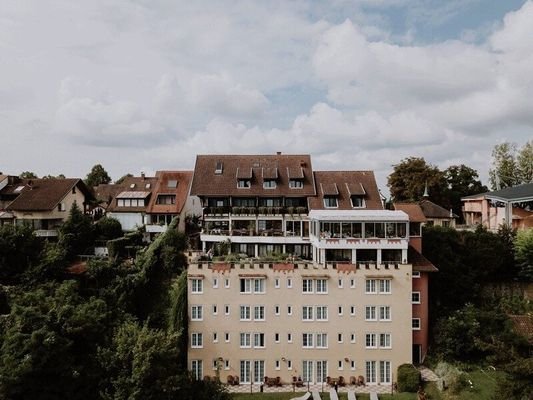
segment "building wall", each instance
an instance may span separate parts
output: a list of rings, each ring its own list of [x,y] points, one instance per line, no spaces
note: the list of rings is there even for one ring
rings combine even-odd
[[[179,231],[185,231],[185,217],[188,215],[193,215],[202,216],[202,207],[200,199],[198,196],[192,196],[188,195],[186,201],[181,213],[180,218]]]
[[[64,220],[68,218],[70,210],[75,200],[82,213],[84,210],[85,195],[76,187],[76,193],[69,192],[62,200],[63,205],[62,211],[59,211],[57,206],[53,210],[47,211],[12,211],[16,218],[17,219],[59,219]]]
[[[192,306],[203,305],[203,321],[189,321],[189,369],[193,360],[203,360],[203,375],[215,376],[218,370],[213,367],[213,360],[221,358],[220,378],[224,383],[229,375],[240,376],[240,360],[265,360],[265,376],[278,377],[285,383],[291,382],[293,377],[303,376],[303,360],[327,360],[328,364],[326,375],[332,377],[366,376],[366,361],[377,361],[376,381],[380,380],[379,361],[390,361],[393,377],[399,365],[412,362],[412,333],[411,326],[412,310],[411,299],[412,285],[410,264],[404,264],[389,268],[383,265],[377,267],[359,269],[348,272],[340,272],[331,266],[325,267],[312,264],[296,264],[297,268],[287,271],[277,271],[272,264],[250,264],[236,265],[224,272],[216,272],[212,266],[192,264],[188,267],[189,281],[188,301],[190,319]],[[265,278],[265,294],[240,294],[240,278]],[[391,279],[391,294],[365,294],[365,279]],[[302,307],[304,306],[328,306],[328,321],[302,321]],[[303,333],[327,333],[327,349],[302,348]],[[302,294],[302,283],[304,279],[327,279],[328,294]],[[240,337],[241,333],[265,333],[265,348],[240,348]],[[376,333],[379,346],[379,333],[391,333],[391,348],[366,349],[365,342],[367,333]],[[391,321],[365,321],[365,306],[375,306],[379,317],[379,306],[390,306]],[[265,321],[253,321],[253,309],[254,305],[265,306]],[[252,321],[240,321],[240,305],[251,305]],[[203,333],[203,348],[191,348],[192,333]],[[192,279],[203,279],[203,294],[191,293]],[[280,316],[275,313],[275,306],[280,307]],[[213,305],[217,306],[217,315],[213,314]],[[279,343],[275,341],[275,333],[279,333]],[[229,315],[225,314],[225,306],[229,306]],[[225,361],[229,359],[229,368],[225,369]],[[229,333],[229,343],[225,339],[225,333]],[[338,334],[342,334],[342,344],[338,340]],[[276,369],[276,359],[280,364],[280,370]],[[213,339],[213,333],[217,334],[217,343]],[[292,334],[292,344],[288,339],[288,334]],[[276,289],[276,278],[281,286]],[[356,336],[353,343],[351,336],[352,332]],[[216,279],[218,288],[213,288]],[[356,314],[350,313],[353,306]],[[289,316],[289,305],[293,312]],[[340,316],[338,307],[343,308]],[[356,364],[352,370],[351,361]],[[292,370],[287,366],[292,362]]]
[[[421,360],[423,360],[427,352],[428,347],[429,325],[429,292],[428,288],[429,274],[425,272],[420,272],[420,278],[412,278],[412,288],[413,292],[420,292],[420,304],[412,304],[413,313],[413,318],[420,318],[420,330],[413,330],[413,344],[421,345]],[[416,362],[419,360],[413,360]]]
[[[123,231],[131,231],[137,229],[137,227],[143,226],[145,222],[144,213],[110,212],[109,211],[108,216],[117,219],[121,224]]]

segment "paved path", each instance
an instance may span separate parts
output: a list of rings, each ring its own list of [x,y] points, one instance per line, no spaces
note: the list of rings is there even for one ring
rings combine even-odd
[[[347,385],[344,387],[339,387],[337,392],[348,392],[350,389],[356,393],[366,393],[375,392],[379,394],[386,393],[391,393],[391,385],[369,385],[361,386]],[[227,386],[228,391],[232,393],[260,393],[260,385],[256,384],[253,385],[247,384],[232,386]],[[289,392],[293,392],[293,385],[285,385],[278,387],[269,387],[265,385],[263,387],[263,391],[269,393]],[[309,385],[309,391],[317,391],[321,393],[329,393],[330,388],[325,382],[324,385],[320,384],[313,384]],[[307,390],[307,384],[303,387],[297,388],[295,390],[296,395],[303,395]]]
[[[439,380],[439,378],[433,371],[428,368],[424,366],[421,366],[418,368],[421,374],[422,380],[426,382],[434,382]]]

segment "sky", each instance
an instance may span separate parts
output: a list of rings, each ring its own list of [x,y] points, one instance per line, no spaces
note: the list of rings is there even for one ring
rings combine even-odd
[[[3,0],[0,12],[0,172],[19,175],[22,171],[82,178],[99,162],[115,180],[127,173],[193,169],[196,154],[272,154],[276,153],[311,154],[314,170],[374,170],[383,191],[393,165],[410,156],[424,157],[426,161],[443,169],[461,163],[476,169],[486,184],[493,145],[506,141],[522,145],[533,137],[533,0],[298,0],[262,1],[96,0],[80,2],[69,0]]]

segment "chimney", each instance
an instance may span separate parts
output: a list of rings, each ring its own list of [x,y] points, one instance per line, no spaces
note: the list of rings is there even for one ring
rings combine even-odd
[[[29,180],[28,183],[28,185],[31,191],[33,185],[33,181],[31,180]]]
[[[141,171],[141,177],[143,181],[145,179],[145,175],[144,171]]]
[[[277,151],[276,153],[278,156],[282,154],[282,152],[281,151]]]

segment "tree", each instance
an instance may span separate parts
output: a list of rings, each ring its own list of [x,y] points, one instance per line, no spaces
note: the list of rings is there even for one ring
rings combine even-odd
[[[446,208],[450,206],[445,194],[447,186],[444,174],[435,166],[426,163],[425,158],[410,157],[393,166],[393,171],[388,178],[388,184],[392,198],[395,202],[406,201],[418,201],[422,199],[426,185],[427,184],[430,199],[436,203]]]
[[[65,179],[65,175],[64,174],[60,174],[56,176],[49,174],[45,176],[43,176],[43,179]]]
[[[461,198],[467,196],[485,192],[489,189],[480,182],[477,171],[463,164],[459,165],[454,165],[450,166],[443,172],[448,185],[447,195],[454,213],[458,215],[462,220],[462,203]]]
[[[500,399],[531,399],[532,393],[532,388],[531,383],[533,380],[533,358],[529,357],[530,358],[521,358],[505,366],[506,375],[503,379],[499,379],[495,398]]]
[[[92,187],[97,186],[100,184],[107,184],[111,182],[111,179],[107,172],[101,164],[97,164],[92,167],[86,178],[85,182],[88,187]]]
[[[118,238],[123,235],[122,228],[120,223],[117,219],[110,217],[103,217],[94,225],[95,229],[95,235],[96,239],[101,240],[110,240]]]
[[[87,249],[91,248],[94,244],[94,229],[90,217],[82,213],[76,202],[74,202],[70,211],[69,216],[60,229],[60,234],[59,243],[65,250],[69,259],[72,259],[75,255],[82,254],[86,254]]]
[[[516,261],[520,269],[519,275],[527,280],[532,281],[533,279],[533,227],[528,229],[517,232],[515,242],[515,255]]]
[[[519,149],[515,143],[505,142],[494,147],[492,154],[492,163],[493,167],[489,172],[489,177],[492,188],[494,190],[517,185],[531,183],[533,182],[533,139],[525,143],[523,147]]]
[[[23,171],[19,176],[19,178],[24,179],[38,179],[38,177],[34,172],[28,171]]]
[[[518,170],[519,180],[521,184],[533,183],[533,140],[530,140],[519,150],[516,159],[517,168]]]
[[[35,236],[31,227],[27,225],[17,226],[5,225],[0,227],[0,284],[7,284],[20,283],[27,271],[34,265],[38,264],[41,252],[43,248],[43,240]]]

